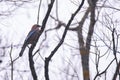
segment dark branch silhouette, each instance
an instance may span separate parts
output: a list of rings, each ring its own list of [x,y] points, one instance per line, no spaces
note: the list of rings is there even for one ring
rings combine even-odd
[[[43,32],[45,28],[47,21],[51,11],[55,0],[51,0],[51,2],[48,6],[48,9],[45,17],[42,23],[42,27],[40,31],[39,30],[39,35],[35,42],[29,49],[29,60],[31,72],[34,80],[37,80],[37,75],[34,67],[34,63],[32,53],[38,41],[38,40]]]
[[[62,36],[62,39],[61,40],[51,53],[48,58],[47,56],[45,59],[45,76],[46,80],[49,80],[49,73],[48,75],[49,70],[48,72],[49,62],[53,56],[62,44],[63,43],[68,30],[70,25],[72,22],[74,18],[79,11],[83,5],[84,4],[84,0],[82,0],[81,4],[80,5],[77,10],[76,10],[74,14],[71,15],[71,17],[68,22],[65,28],[64,32]]]
[[[29,50],[29,64],[32,75],[34,80],[37,80],[37,75],[34,67],[34,63],[32,54],[34,47],[36,44],[35,44],[31,46]]]

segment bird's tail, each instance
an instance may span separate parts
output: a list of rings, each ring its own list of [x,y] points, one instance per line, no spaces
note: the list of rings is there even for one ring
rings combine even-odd
[[[22,56],[26,47],[26,45],[23,45],[23,46],[19,54],[20,58]]]

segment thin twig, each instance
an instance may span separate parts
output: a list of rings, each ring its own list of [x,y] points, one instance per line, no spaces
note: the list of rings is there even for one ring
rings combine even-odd
[[[106,72],[111,65],[115,59],[115,57],[109,64],[106,68],[105,70],[100,73],[97,73],[93,80],[96,80],[97,77],[102,75],[102,74],[106,73]]]
[[[12,55],[12,50],[13,48],[11,44],[10,56],[11,64],[11,80],[13,80],[13,66]]]
[[[39,19],[40,9],[42,1],[43,0],[40,0],[38,10],[37,22],[38,25],[39,23]]]

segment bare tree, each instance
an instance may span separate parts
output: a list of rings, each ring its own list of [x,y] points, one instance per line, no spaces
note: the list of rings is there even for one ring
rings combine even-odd
[[[39,32],[39,36],[35,42],[37,42],[27,49],[29,49],[28,53],[27,50],[25,53],[29,55],[27,59],[25,55],[21,58],[17,57],[15,58],[11,56],[11,52],[8,50],[11,48],[11,44],[9,44],[5,46],[0,46],[0,49],[8,51],[10,53],[9,58],[5,58],[9,60],[9,62],[4,67],[0,67],[0,72],[5,71],[5,75],[7,76],[2,77],[4,76],[0,74],[0,78],[5,79],[9,79],[13,80],[16,79],[20,79],[24,80],[26,76],[24,75],[30,75],[26,78],[28,79],[41,80],[45,79],[46,80],[57,79],[58,75],[60,80],[96,80],[101,79],[108,80],[106,79],[115,80],[120,79],[120,74],[119,70],[120,64],[120,60],[119,56],[120,50],[119,48],[120,46],[119,42],[120,38],[119,21],[120,21],[117,15],[118,15],[120,10],[119,7],[115,7],[119,4],[114,1],[110,0],[88,0],[84,2],[84,0],[78,1],[80,0],[68,0],[68,4],[72,4],[72,7],[76,7],[75,12],[74,14],[73,12],[71,7],[70,9],[72,12],[69,13],[70,17],[69,19],[63,20],[60,18],[62,17],[66,18],[67,15],[61,16],[60,9],[62,12],[62,10],[59,3],[63,1],[57,0],[48,0],[44,5],[43,5],[42,1],[38,7],[38,14],[36,18],[37,19],[36,23],[39,24],[40,12],[39,14],[40,9],[45,8],[46,8],[42,6],[47,6],[47,8],[42,21],[42,27],[40,31]],[[8,16],[25,4],[27,4],[40,1],[28,0],[17,0],[13,1],[9,0],[1,0],[0,3],[4,3],[12,5],[13,6],[8,7],[7,9],[0,12],[0,17],[2,18],[4,16]],[[12,49],[12,54],[13,56],[14,54],[14,50],[17,50],[17,47],[20,48],[20,44],[16,45],[13,45],[11,51]],[[29,66],[25,69],[22,68],[22,70],[16,65],[20,65],[18,64],[24,65],[24,62],[26,66]],[[66,3],[65,6],[64,10],[68,10],[66,7]],[[27,65],[27,60],[29,63],[29,65]],[[83,3],[87,4],[83,6]],[[115,6],[112,6],[114,2]],[[4,63],[3,61],[0,65]],[[113,76],[108,76],[109,74]],[[67,6],[68,8],[71,6]],[[23,60],[23,61],[19,61],[19,60]]]

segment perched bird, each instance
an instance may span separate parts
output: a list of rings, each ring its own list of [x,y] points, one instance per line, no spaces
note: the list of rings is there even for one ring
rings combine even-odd
[[[27,46],[29,45],[27,44],[32,44],[30,45],[34,44],[39,35],[38,34],[40,29],[38,29],[42,27],[41,26],[36,24],[34,25],[33,25],[25,40],[19,55],[21,57],[22,56],[24,51],[26,47]]]

